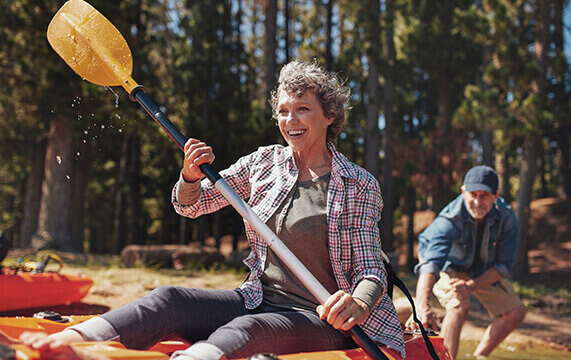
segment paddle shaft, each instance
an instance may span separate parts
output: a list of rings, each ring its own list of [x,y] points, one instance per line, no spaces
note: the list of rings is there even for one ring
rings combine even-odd
[[[255,214],[247,203],[241,198],[236,193],[209,163],[199,165],[202,171],[234,208],[254,229],[274,252],[322,305],[329,298],[330,294],[323,286],[262,220]],[[186,139],[157,106],[146,95],[142,86],[138,86],[130,92],[130,99],[139,103],[146,111],[163,129],[183,152]],[[389,360],[386,356],[359,326],[354,326],[350,331],[353,339],[368,355],[377,360]]]

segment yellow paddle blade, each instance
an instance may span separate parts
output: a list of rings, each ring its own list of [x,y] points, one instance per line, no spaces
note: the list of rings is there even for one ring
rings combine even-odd
[[[131,77],[133,66],[132,56],[128,45],[121,33],[105,17],[89,4],[82,0],[71,0],[66,2],[54,16],[47,30],[47,38],[52,47],[59,55],[78,75],[92,83],[105,86],[123,86],[129,93],[137,84]]]

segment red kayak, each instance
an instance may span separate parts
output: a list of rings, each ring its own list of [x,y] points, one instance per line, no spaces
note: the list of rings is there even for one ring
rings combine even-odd
[[[179,341],[166,341],[157,344],[147,351],[126,349],[122,344],[115,342],[92,342],[78,343],[77,345],[106,356],[112,359],[123,360],[139,359],[144,360],[166,360],[172,352],[187,348],[190,344]],[[44,318],[26,317],[8,317],[0,318],[0,331],[13,338],[17,338],[25,331],[40,331],[50,333],[58,332],[69,326],[79,323],[88,319],[93,316],[68,316],[60,317],[56,315],[52,321]],[[370,358],[361,348],[356,349],[289,354],[277,356],[281,360],[369,360]],[[426,348],[423,338],[419,335],[405,335],[405,342],[407,359],[428,360],[432,359]],[[17,350],[16,359],[21,360],[39,360],[40,356],[37,351],[28,348],[23,345],[13,345],[12,347]],[[450,354],[443,344],[443,338],[436,336],[430,336],[431,341],[440,360],[452,360]],[[395,360],[396,351],[385,348],[380,348],[389,360]]]
[[[9,311],[28,308],[43,307],[66,304],[79,301],[85,297],[93,284],[93,280],[87,277],[80,275],[65,275],[57,273],[30,273],[24,272],[12,275],[0,275],[0,312],[4,312]]]

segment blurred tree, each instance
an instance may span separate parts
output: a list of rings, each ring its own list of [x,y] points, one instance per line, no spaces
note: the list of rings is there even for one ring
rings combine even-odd
[[[381,185],[383,190],[384,203],[383,216],[381,220],[381,237],[383,244],[387,243],[385,250],[392,251],[396,247],[394,243],[393,231],[395,202],[396,198],[393,177],[394,147],[394,103],[395,81],[393,72],[396,64],[396,58],[394,42],[394,0],[385,0],[385,13],[384,17],[385,31],[385,39],[383,49],[384,62],[383,75],[384,80],[383,99],[383,107],[385,127],[383,132],[384,138],[384,153],[382,177]]]

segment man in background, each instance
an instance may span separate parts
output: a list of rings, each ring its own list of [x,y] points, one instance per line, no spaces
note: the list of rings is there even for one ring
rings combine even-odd
[[[493,320],[486,330],[473,355],[487,357],[523,320],[526,314],[525,308],[508,280],[515,257],[517,238],[517,223],[513,210],[498,194],[498,177],[495,171],[490,167],[484,165],[471,168],[465,176],[461,194],[441,211],[430,226],[419,235],[419,263],[415,268],[415,274],[419,277],[416,290],[416,301],[420,319],[425,327],[436,329],[436,318],[429,301],[432,292],[446,311],[441,328],[441,334],[447,347],[455,359],[457,354],[461,330],[469,311],[471,293],[483,305]],[[414,330],[419,326],[410,319],[406,323],[407,329]]]

